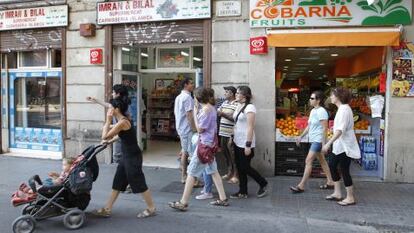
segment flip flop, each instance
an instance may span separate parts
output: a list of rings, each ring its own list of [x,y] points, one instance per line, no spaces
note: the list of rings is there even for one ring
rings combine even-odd
[[[332,201],[338,201],[336,202],[341,201],[342,201],[342,198],[338,198],[331,195],[328,196],[324,198],[327,200]]]
[[[354,202],[348,202],[340,201],[336,203],[339,204],[341,206],[348,206],[355,205],[356,204],[355,200]]]
[[[299,188],[301,187],[295,186],[291,186],[290,189],[292,192],[293,193],[302,193],[306,190]]]
[[[91,213],[96,216],[103,217],[107,218],[111,216],[111,211],[105,208],[101,208],[99,209],[93,210]]]
[[[155,209],[152,211],[148,210],[150,209],[146,209],[140,213],[138,213],[137,218],[144,218],[151,217],[156,215],[156,211]]]
[[[329,189],[334,189],[334,185],[331,185],[325,184],[318,187],[321,189],[326,189],[324,190]]]

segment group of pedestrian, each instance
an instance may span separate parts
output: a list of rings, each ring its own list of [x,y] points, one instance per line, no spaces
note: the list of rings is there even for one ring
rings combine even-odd
[[[351,99],[351,94],[349,90],[341,87],[339,87],[332,90],[330,97],[331,103],[337,106],[338,109],[334,118],[333,131],[333,135],[329,140],[327,139],[328,123],[328,112],[323,108],[324,98],[322,91],[316,91],[312,93],[309,100],[310,104],[313,108],[310,113],[307,127],[301,135],[297,138],[296,142],[298,146],[305,135],[308,134],[310,144],[310,148],[305,163],[305,168],[303,176],[299,184],[290,188],[293,193],[301,193],[305,191],[305,185],[312,171],[312,164],[315,158],[318,158],[324,173],[326,174],[327,180],[326,184],[321,185],[319,189],[334,189],[333,194],[326,196],[326,200],[330,200],[337,201],[338,205],[345,206],[356,204],[352,179],[350,175],[350,166],[352,159],[359,159],[361,156],[360,151],[354,130],[354,123],[352,110],[348,104]],[[346,194],[345,198],[342,197],[340,181],[341,176],[343,178],[346,190]],[[332,146],[332,154],[328,167],[325,156]]]
[[[182,92],[175,100],[175,108],[176,126],[181,142],[181,154],[187,154],[182,159],[181,165],[183,169],[187,165],[182,161],[188,157],[190,161],[186,171],[182,169],[182,181],[185,173],[186,177],[184,191],[180,200],[168,203],[170,207],[182,211],[187,210],[195,179],[199,178],[204,180],[204,187],[200,195],[196,196],[196,199],[213,199],[212,186],[213,182],[219,194],[219,198],[209,204],[220,206],[228,206],[229,204],[223,185],[222,179],[234,184],[239,184],[239,191],[229,196],[234,199],[247,198],[248,193],[247,186],[247,176],[251,176],[259,185],[256,197],[264,197],[267,193],[267,181],[254,169],[250,165],[251,160],[254,156],[255,138],[254,132],[256,108],[251,102],[252,96],[250,88],[246,86],[241,86],[237,88],[230,86],[224,87],[226,100],[216,109],[214,102],[215,97],[213,89],[200,87],[194,90],[194,98],[191,97],[191,91],[194,87],[191,79],[187,78],[182,81]],[[209,162],[202,161],[200,147],[214,148],[218,146],[219,143],[225,159],[228,173],[221,178],[218,171],[217,162],[214,156]],[[195,131],[191,132],[191,127],[194,122]],[[217,120],[220,116],[220,124],[217,128]],[[195,148],[191,146],[192,142],[196,144]]]
[[[176,128],[181,140],[182,180],[185,185],[181,200],[168,203],[170,207],[179,210],[184,211],[188,209],[191,193],[197,178],[205,180],[205,187],[198,199],[212,198],[211,186],[213,182],[219,194],[218,199],[209,203],[218,206],[228,206],[229,202],[224,189],[222,179],[239,184],[239,191],[229,196],[234,199],[243,199],[248,197],[247,175],[254,179],[260,187],[256,193],[259,198],[266,196],[268,183],[251,165],[256,143],[254,130],[256,118],[256,109],[252,102],[252,96],[251,89],[247,86],[231,87],[224,87],[226,99],[218,109],[214,106],[214,91],[209,88],[200,87],[194,90],[194,85],[190,79],[183,79],[182,84],[183,90],[175,101]],[[335,88],[330,97],[332,103],[338,107],[333,126],[334,133],[331,139],[326,138],[328,114],[321,105],[323,98],[322,92],[316,91],[310,97],[310,103],[313,107],[309,119],[309,125],[303,133],[297,140],[298,144],[304,135],[308,134],[311,145],[307,156],[304,176],[299,184],[291,187],[292,192],[297,193],[304,192],[306,182],[311,172],[313,159],[318,158],[327,176],[327,182],[319,188],[335,190],[332,194],[326,197],[327,200],[336,200],[342,206],[355,204],[352,179],[349,173],[350,163],[352,159],[360,158],[360,152],[353,128],[353,118],[352,111],[348,104],[351,98],[350,92],[343,88]],[[120,155],[117,168],[113,180],[112,190],[105,206],[92,212],[96,215],[106,217],[111,216],[113,206],[121,192],[125,191],[129,184],[132,193],[141,193],[148,208],[137,214],[138,218],[156,216],[156,209],[142,169],[142,152],[139,148],[135,130],[132,126],[128,111],[129,103],[128,92],[118,86],[114,86],[112,98],[109,103],[100,102],[89,96],[88,100],[108,107],[105,123],[102,132],[103,143],[111,143],[119,140]],[[221,177],[218,171],[215,153],[220,143],[228,169],[226,176]],[[330,161],[329,168],[324,157],[332,145],[334,156]],[[342,200],[340,177],[344,179],[346,190],[346,197]],[[219,127],[217,127],[217,117],[221,117]],[[339,165],[341,176],[337,173]],[[187,159],[191,160],[188,165]]]

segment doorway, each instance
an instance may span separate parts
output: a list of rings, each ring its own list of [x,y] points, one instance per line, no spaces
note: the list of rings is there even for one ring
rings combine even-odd
[[[385,125],[384,105],[380,111],[380,116],[373,114],[371,106],[374,99],[382,99],[385,104],[385,91],[380,88],[381,83],[385,85],[385,81],[382,77],[386,74],[387,64],[386,47],[293,47],[289,48],[276,48],[276,75],[275,81],[276,91],[276,126],[276,175],[303,175],[305,157],[307,153],[309,144],[308,137],[303,138],[300,146],[296,146],[295,140],[306,127],[310,110],[309,97],[313,91],[320,90],[328,97],[332,89],[336,87],[344,87],[350,89],[353,95],[353,100],[349,103],[354,113],[354,129],[360,144],[362,159],[354,160],[351,166],[351,173],[359,177],[379,179],[383,178],[384,172],[384,154],[383,150]],[[336,112],[336,108],[327,97],[322,105],[329,112],[329,127],[328,138],[332,135],[333,120]],[[323,172],[319,164],[315,161],[313,172],[313,177],[324,177]]]
[[[158,45],[160,46],[137,47],[118,47],[117,51],[118,61],[118,66],[121,70],[116,70],[114,74],[114,84],[123,84],[127,86],[130,91],[130,95],[132,102],[130,109],[132,118],[136,127],[139,144],[144,152],[144,165],[149,166],[157,166],[175,168],[179,167],[178,156],[181,149],[178,135],[175,129],[174,102],[176,97],[181,91],[181,81],[185,78],[191,78],[193,82],[202,85],[202,69],[203,47],[199,45]]]

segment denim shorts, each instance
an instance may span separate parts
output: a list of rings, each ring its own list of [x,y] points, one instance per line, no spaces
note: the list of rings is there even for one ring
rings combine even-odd
[[[194,177],[201,178],[204,170],[206,172],[206,174],[211,175],[217,172],[218,172],[216,160],[209,164],[208,163],[204,164],[199,161],[197,154],[197,146],[191,158],[190,163],[188,166],[187,170],[187,174]]]
[[[179,135],[180,139],[181,148],[181,152],[185,152],[189,154],[191,153],[191,141],[193,133],[191,131],[190,133],[183,135]]]
[[[322,143],[318,142],[312,142],[309,150],[313,152],[321,152],[322,147]]]

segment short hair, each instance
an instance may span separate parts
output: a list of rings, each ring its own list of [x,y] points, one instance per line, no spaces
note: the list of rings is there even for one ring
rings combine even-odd
[[[237,88],[239,92],[239,94],[242,94],[246,99],[246,104],[247,104],[251,103],[252,95],[251,89],[247,86],[238,86],[238,88]]]
[[[216,104],[215,97],[215,93],[214,89],[210,88],[207,88],[208,92],[209,92],[209,96],[210,96],[209,102],[211,105],[215,105]]]
[[[316,96],[314,97],[321,102],[319,103],[322,105],[324,103],[325,97],[324,93],[322,91],[318,90],[314,91],[311,93]]]
[[[121,84],[117,84],[115,85],[114,85],[112,89],[115,93],[120,95],[121,96],[127,96],[128,98],[128,91],[127,87]]]
[[[210,88],[199,87],[194,90],[194,98],[196,98],[198,102],[205,104],[210,103],[211,103],[211,98],[212,92]]]
[[[181,89],[184,89],[185,85],[187,85],[193,80],[189,77],[185,77],[181,82],[180,87],[181,85]]]
[[[341,87],[337,87],[332,90],[332,94],[337,97],[342,104],[347,104],[351,101],[352,97],[351,93],[348,89]]]

